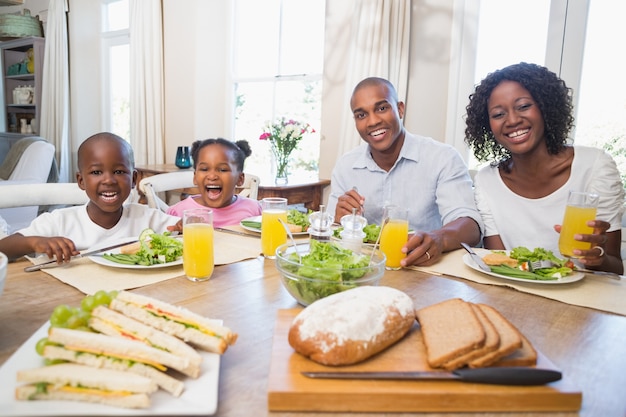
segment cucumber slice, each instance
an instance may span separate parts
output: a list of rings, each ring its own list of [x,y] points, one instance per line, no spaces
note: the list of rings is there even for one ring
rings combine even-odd
[[[140,242],[144,242],[150,239],[153,234],[155,234],[155,231],[149,228],[146,228],[141,232],[139,236],[139,240]]]

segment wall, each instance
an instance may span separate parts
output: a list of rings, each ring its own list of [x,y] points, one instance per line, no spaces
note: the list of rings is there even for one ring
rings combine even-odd
[[[231,111],[229,39],[232,28],[231,1],[217,0],[164,0],[165,111],[166,161],[173,161],[177,146],[190,144],[193,140],[218,136],[231,137]],[[405,123],[408,130],[446,141],[446,118],[450,60],[450,50],[453,0],[412,0],[412,37],[411,64]],[[99,31],[100,13],[100,0],[69,0],[70,8],[69,15],[72,117],[71,128],[74,154],[79,143],[92,134],[103,129],[100,102],[101,77],[99,73],[100,49]],[[346,53],[350,32],[351,15],[356,0],[327,1],[327,29],[320,154],[329,156],[320,160],[320,178],[330,178],[337,151],[336,132],[340,131],[342,109],[347,105],[344,92],[354,87],[345,85]],[[26,0],[26,4],[43,4],[46,0]],[[39,8],[30,7],[33,12]]]
[[[230,123],[230,82],[227,75],[230,73],[229,46],[228,40],[231,29],[231,8],[230,1],[216,0],[186,0],[182,8],[180,0],[163,0],[164,12],[165,108],[166,119],[165,123],[166,157],[167,161],[174,162],[177,145],[189,145],[195,140],[218,136],[229,138],[232,130]]]
[[[404,99],[406,105],[405,126],[410,131],[435,138],[442,141],[446,141],[446,120],[450,59],[450,44],[453,0],[412,0],[412,17],[409,86],[407,95]],[[322,137],[320,154],[330,156],[320,161],[320,178],[330,178],[338,150],[338,139],[335,133],[341,131],[342,106],[350,106],[345,97],[345,91],[351,91],[354,86],[345,86],[345,70],[348,66],[348,49],[353,8],[356,0],[345,0],[341,2],[334,2],[329,0],[326,5],[327,22],[325,48],[325,60],[322,123],[321,131]]]

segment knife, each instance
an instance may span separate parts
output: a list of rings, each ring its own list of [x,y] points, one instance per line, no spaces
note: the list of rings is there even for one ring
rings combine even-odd
[[[462,368],[451,372],[439,371],[381,372],[340,372],[336,371],[324,372],[300,372],[308,378],[327,379],[359,379],[382,380],[458,380],[464,382],[469,382],[508,385],[542,385],[559,380],[563,377],[560,371],[549,369],[522,367],[488,367],[484,368]]]
[[[260,238],[261,236],[260,234],[256,234],[248,233],[243,232],[229,229],[219,227],[215,227],[214,230],[217,231],[227,233],[234,234],[242,236]]]
[[[132,244],[137,242],[139,240],[135,239],[135,240],[130,241],[109,246],[103,248],[82,253],[71,258],[76,259],[86,257],[120,247]],[[46,266],[57,262],[57,260],[55,259],[53,260],[30,266],[24,268],[24,272],[31,272],[39,270]]]
[[[591,270],[583,268],[576,267],[574,270],[576,272],[581,272],[589,274],[606,276],[612,279],[619,280],[617,281],[621,280],[622,276],[616,273],[605,271]]]
[[[479,255],[475,253],[469,245],[465,243],[461,243],[462,247],[468,252],[475,263],[483,270],[488,272],[492,272],[491,271],[490,267],[485,264],[485,263]]]

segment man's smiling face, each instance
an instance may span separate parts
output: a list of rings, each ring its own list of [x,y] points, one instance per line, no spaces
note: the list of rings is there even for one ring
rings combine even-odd
[[[373,151],[384,152],[390,149],[398,139],[403,138],[404,130],[402,123],[402,119],[404,112],[404,103],[396,100],[386,85],[381,83],[362,86],[354,92],[351,101],[351,108],[354,116],[356,128],[362,139],[368,143]]]

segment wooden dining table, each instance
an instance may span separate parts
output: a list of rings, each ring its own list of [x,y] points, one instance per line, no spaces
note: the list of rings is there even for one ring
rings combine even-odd
[[[268,410],[268,376],[277,310],[301,308],[284,288],[273,261],[262,257],[216,267],[211,280],[199,283],[189,281],[183,276],[131,290],[182,306],[209,317],[222,319],[226,325],[239,334],[239,340],[221,357],[219,379],[217,416],[293,416],[312,417],[389,415],[394,416],[417,415],[446,416],[544,416],[626,416],[626,317],[568,304],[498,286],[479,284],[460,278],[437,276],[413,270],[386,271],[381,284],[399,289],[411,296],[417,306],[424,306],[455,297],[478,303],[486,303],[496,308],[522,331],[541,353],[550,359],[582,393],[581,410],[572,412],[450,413],[408,414],[404,413],[362,413],[272,412]],[[21,260],[9,264],[4,292],[0,297],[0,364],[4,363],[32,334],[46,322],[55,306],[62,304],[77,306],[85,294],[42,271],[27,273],[22,270],[30,262]],[[12,388],[3,385],[3,390]]]

